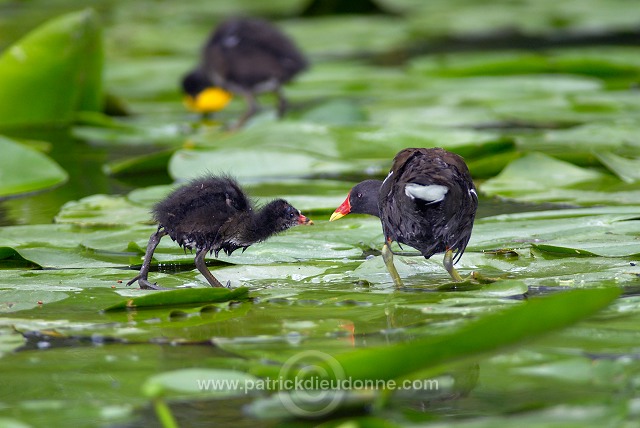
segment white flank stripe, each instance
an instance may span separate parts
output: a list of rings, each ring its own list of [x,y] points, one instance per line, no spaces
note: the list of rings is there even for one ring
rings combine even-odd
[[[390,171],[386,178],[384,179],[383,184],[392,176],[393,172],[394,171]]]
[[[428,202],[429,203],[434,203],[442,201],[447,193],[449,189],[445,186],[439,185],[422,185],[410,183],[405,186],[405,194],[412,199],[417,198]]]

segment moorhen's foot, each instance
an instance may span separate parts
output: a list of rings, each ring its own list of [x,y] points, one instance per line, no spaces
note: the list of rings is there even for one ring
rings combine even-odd
[[[151,283],[146,279],[141,278],[137,281],[141,289],[163,290],[168,290],[168,288],[162,287],[158,285],[156,284],[158,283]]]
[[[393,262],[393,253],[388,244],[385,244],[382,249],[381,254],[382,252],[382,257],[387,268],[394,282],[394,284],[398,289],[404,286],[395,266]]]
[[[138,281],[138,283],[141,289],[165,290],[167,290],[168,289],[160,286],[159,286],[155,283],[150,283],[147,278],[143,278],[142,275],[138,275],[126,283],[126,286],[131,286],[134,282]]]
[[[141,279],[141,275],[138,275],[126,283],[126,287],[127,286],[133,285],[132,284],[140,279]]]
[[[495,277],[487,277],[479,273],[480,272],[473,271],[468,277],[468,279],[472,279],[482,284],[489,284],[500,280],[503,278]]]

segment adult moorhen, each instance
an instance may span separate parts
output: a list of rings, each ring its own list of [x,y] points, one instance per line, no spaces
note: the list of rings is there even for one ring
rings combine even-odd
[[[307,67],[307,61],[292,40],[271,24],[264,20],[252,18],[234,18],[223,22],[214,30],[203,48],[199,65],[185,76],[182,82],[183,89],[188,96],[188,105],[200,112],[211,112],[224,107],[228,101],[224,91],[242,95],[247,100],[248,108],[235,127],[241,127],[258,109],[256,94],[267,92],[274,92],[278,99],[278,113],[281,118],[288,104],[280,87]],[[217,91],[203,92],[214,85],[218,87]]]
[[[257,242],[263,241],[272,235],[297,225],[313,223],[285,200],[279,199],[270,202],[258,210],[254,209],[250,200],[235,180],[226,176],[206,176],[192,180],[186,185],[175,190],[155,205],[152,212],[159,229],[151,235],[146,251],[140,273],[126,284],[130,285],[137,281],[142,289],[162,289],[148,281],[148,274],[153,253],[163,236],[168,235],[184,249],[196,250],[195,265],[213,287],[223,286],[206,267],[205,260],[206,253],[214,253],[216,257],[222,249],[228,256],[240,248],[244,249]]]
[[[330,220],[334,221],[350,213],[368,214],[380,217],[386,242],[383,247],[382,256],[396,286],[402,286],[401,281],[393,263],[393,254],[389,247],[392,240],[418,249],[427,260],[434,254],[444,252],[444,266],[454,280],[463,280],[453,265],[462,255],[470,238],[478,202],[476,190],[467,166],[462,157],[440,148],[409,148],[401,151],[395,156],[391,169],[385,180],[366,180],[353,187],[346,199],[333,213]]]

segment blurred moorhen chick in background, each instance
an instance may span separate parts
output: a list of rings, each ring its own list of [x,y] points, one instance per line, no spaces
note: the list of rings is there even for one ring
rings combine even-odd
[[[296,225],[313,223],[285,200],[279,199],[270,202],[258,210],[254,209],[249,199],[234,179],[223,176],[208,176],[192,180],[189,184],[175,190],[153,207],[153,218],[158,224],[158,230],[151,235],[140,272],[136,277],[129,281],[127,286],[137,281],[142,289],[162,289],[148,281],[148,274],[153,254],[162,237],[168,235],[184,249],[196,250],[195,265],[213,287],[223,286],[206,267],[205,259],[206,253],[214,253],[216,257],[222,249],[228,256],[239,248],[245,249],[251,245]]]
[[[252,18],[235,18],[223,22],[216,28],[204,46],[199,65],[184,77],[182,84],[188,99],[187,103],[194,110],[205,113],[215,111],[224,107],[230,98],[229,92],[242,95],[247,100],[248,108],[235,127],[241,127],[258,109],[256,94],[267,92],[274,92],[278,98],[278,116],[283,116],[288,104],[280,87],[307,67],[307,61],[290,38],[266,21]],[[218,89],[209,89],[215,85]]]
[[[454,280],[461,281],[461,277],[453,266],[461,257],[470,238],[478,202],[476,190],[467,166],[462,157],[440,148],[409,148],[401,151],[395,156],[390,172],[385,180],[366,180],[353,187],[346,199],[333,213],[330,220],[336,220],[350,213],[361,213],[380,217],[386,242],[382,251],[382,256],[396,286],[402,286],[401,281],[393,263],[393,254],[388,246],[393,241],[418,249],[427,260],[434,254],[444,252],[444,266]]]

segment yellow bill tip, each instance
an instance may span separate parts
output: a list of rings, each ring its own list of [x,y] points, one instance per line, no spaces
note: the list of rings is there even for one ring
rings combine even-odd
[[[330,221],[334,221],[339,219],[345,216],[346,215],[338,212],[334,212],[331,216],[329,220]]]

